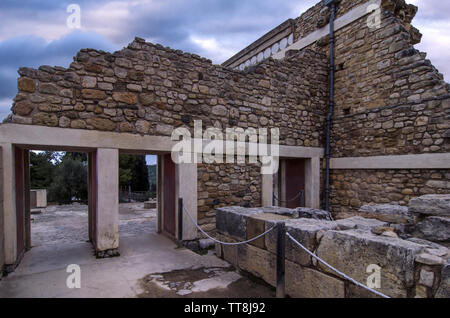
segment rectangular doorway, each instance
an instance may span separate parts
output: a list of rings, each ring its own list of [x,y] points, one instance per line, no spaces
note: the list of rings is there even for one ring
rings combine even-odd
[[[280,168],[274,180],[274,205],[289,208],[305,207],[305,165],[306,159],[280,159]]]

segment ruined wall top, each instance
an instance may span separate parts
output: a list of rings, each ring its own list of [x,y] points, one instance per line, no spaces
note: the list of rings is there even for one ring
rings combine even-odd
[[[38,69],[19,68],[18,93],[14,100],[13,114],[8,117],[7,122],[68,128],[87,129],[170,136],[174,128],[183,126],[193,130],[194,120],[202,120],[204,126],[223,128],[229,127],[280,128],[281,144],[308,146],[320,146],[322,130],[321,125],[326,103],[327,89],[327,61],[324,55],[311,51],[306,51],[283,61],[269,60],[257,67],[241,72],[230,70],[198,56],[152,44],[138,38],[126,48],[113,54],[91,49],[83,49],[77,54],[69,68],[43,66]]]

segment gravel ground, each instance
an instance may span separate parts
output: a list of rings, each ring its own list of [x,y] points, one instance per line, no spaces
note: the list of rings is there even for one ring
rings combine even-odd
[[[42,214],[33,214],[31,217],[31,234],[32,246],[38,246],[52,244],[83,242],[88,241],[88,206],[85,205],[73,204],[72,205],[56,206],[50,206],[43,210]],[[148,233],[152,233],[156,232],[157,220],[157,214],[156,209],[148,210],[143,209],[143,203],[128,203],[124,204],[120,204],[119,217],[119,233],[121,237],[130,236],[136,236]]]

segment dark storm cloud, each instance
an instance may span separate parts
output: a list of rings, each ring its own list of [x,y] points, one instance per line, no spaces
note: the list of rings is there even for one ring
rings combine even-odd
[[[194,53],[210,58],[216,63],[220,63],[287,19],[296,17],[320,0],[292,0],[288,1],[266,0],[83,0],[0,0],[0,20],[3,24],[0,28],[0,120],[9,110],[11,99],[16,93],[17,69],[21,66],[37,67],[43,64],[68,66],[74,54],[81,48],[92,47],[107,50],[115,50],[127,45],[136,36],[142,37],[152,42]],[[412,23],[424,32],[424,38],[418,49],[429,52],[429,56],[441,72],[450,75],[450,68],[447,64],[450,42],[447,30],[450,25],[447,14],[450,10],[450,1],[430,0],[406,0],[419,6],[419,13]],[[81,11],[82,32],[74,32],[66,27],[67,6],[73,3],[80,5]]]
[[[113,45],[102,36],[94,33],[78,32],[74,32],[67,36],[49,43],[45,39],[32,36],[27,36],[17,37],[0,42],[0,118],[4,117],[5,112],[7,112],[11,106],[11,102],[6,102],[13,98],[17,91],[17,72],[18,68],[23,66],[36,68],[42,65],[63,66],[67,68],[72,61],[74,56],[80,48],[85,48],[92,47],[109,51],[117,50],[117,47]]]

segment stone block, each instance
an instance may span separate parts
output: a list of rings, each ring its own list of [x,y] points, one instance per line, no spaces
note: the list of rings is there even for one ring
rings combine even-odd
[[[337,225],[335,222],[314,220],[315,219],[293,219],[285,222],[286,226],[286,231],[289,233],[298,241],[311,251],[315,251],[318,245],[317,242],[316,237],[319,232],[337,229]],[[311,265],[311,257],[306,252],[302,250],[293,242],[288,238],[286,238],[286,259],[304,266],[307,266]],[[273,231],[266,236],[266,245],[268,250],[273,253],[276,253],[276,249],[277,235],[276,231]]]
[[[348,230],[355,229],[366,230],[370,230],[377,227],[387,227],[388,223],[384,222],[374,219],[368,219],[361,217],[357,216],[349,218],[336,221],[336,222],[340,230]]]
[[[450,298],[450,261],[447,261],[447,262],[443,267],[441,271],[441,275],[440,284],[436,292],[435,297],[436,298]]]
[[[411,199],[409,202],[409,212],[413,213],[417,213],[426,215],[441,216],[450,216],[450,195],[441,195],[431,194]]]
[[[317,209],[307,208],[302,207],[295,209],[295,210],[298,215],[298,218],[305,218],[321,220],[326,220],[331,221],[332,219],[330,213],[326,211]]]
[[[295,263],[286,260],[286,292],[290,297],[297,298],[345,298],[345,285],[343,281],[313,269],[303,267]]]
[[[361,207],[359,211],[361,216],[368,218],[376,219],[382,221],[390,223],[409,224],[414,222],[414,218],[412,214],[408,212],[408,207],[398,205],[382,204],[376,205],[366,205]]]
[[[418,223],[415,227],[414,236],[418,237],[435,242],[450,242],[450,217],[441,217],[433,216],[431,217],[427,217],[422,221]]]
[[[243,245],[238,245],[237,251],[238,267],[262,279],[272,286],[276,286],[276,256],[266,250],[261,249],[247,244]]]
[[[261,209],[248,209],[240,207],[228,207],[218,208],[216,211],[216,229],[224,234],[227,234],[233,237],[241,240],[245,240],[247,235],[246,234],[247,217],[253,215],[261,213]]]
[[[280,215],[269,213],[261,213],[263,214],[258,214],[247,217],[247,234],[246,239],[249,240],[254,238],[268,230],[275,225],[276,221],[283,221],[291,218],[288,216]],[[266,249],[266,243],[265,245],[266,237],[262,237],[258,239],[249,243],[249,244],[259,248]],[[276,230],[271,232],[276,234]],[[267,221],[270,221],[268,225]]]
[[[156,209],[157,207],[157,202],[155,201],[146,201],[148,202],[144,202],[144,209]]]
[[[327,231],[323,237],[317,250],[317,255],[332,266],[353,278],[361,283],[365,284],[370,274],[367,273],[368,266],[374,264],[381,267],[381,287],[380,292],[392,297],[399,298],[407,297],[407,290],[414,285],[414,264],[415,256],[420,253],[425,246],[399,239],[373,235],[366,230],[350,230],[346,231]],[[328,273],[332,271],[320,263],[319,267]]]

